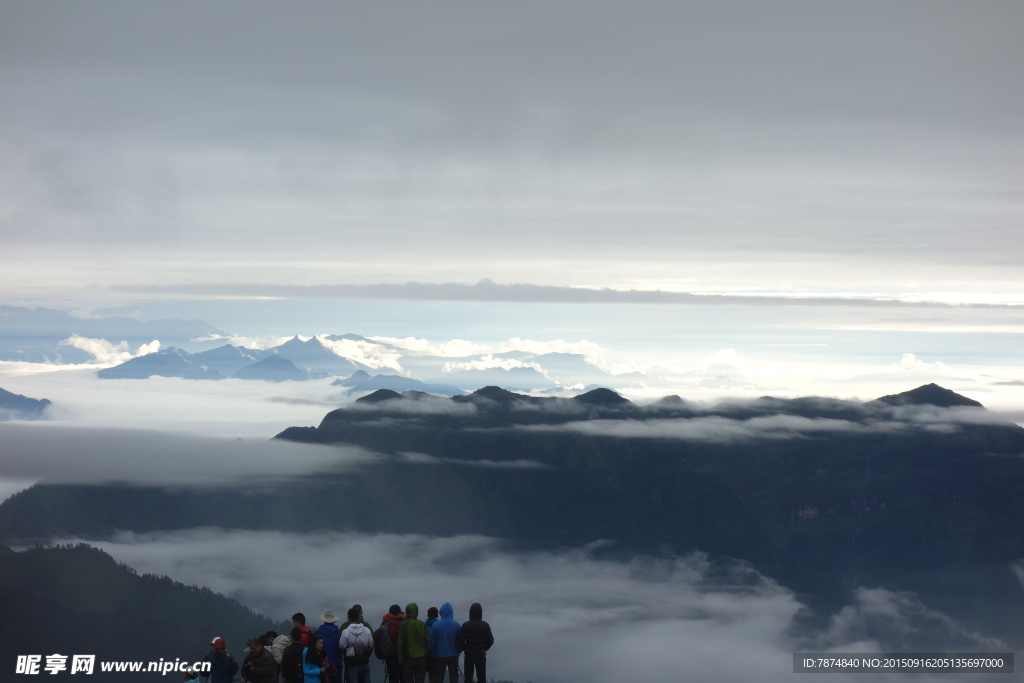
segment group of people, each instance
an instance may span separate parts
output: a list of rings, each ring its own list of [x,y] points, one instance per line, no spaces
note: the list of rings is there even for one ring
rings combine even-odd
[[[483,617],[480,603],[471,604],[468,622],[455,621],[453,605],[446,602],[439,608],[429,607],[426,621],[419,620],[419,606],[409,602],[404,611],[395,603],[383,617],[379,627],[373,631],[363,617],[362,607],[356,604],[346,612],[347,620],[339,626],[337,614],[328,609],[319,617],[322,623],[315,631],[309,628],[303,613],[293,614],[291,632],[285,636],[272,631],[249,640],[244,660],[240,667],[230,653],[223,638],[215,637],[204,660],[209,662],[208,683],[232,683],[239,672],[243,683],[342,683],[371,683],[370,663],[373,656],[384,662],[386,683],[423,683],[429,677],[429,683],[446,683],[459,683],[459,654],[463,655],[465,683],[486,683],[486,653],[495,642],[490,627]],[[187,673],[186,680],[194,679],[201,674]]]

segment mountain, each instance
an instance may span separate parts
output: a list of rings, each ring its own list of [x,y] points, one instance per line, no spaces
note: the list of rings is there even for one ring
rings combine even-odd
[[[42,418],[46,409],[52,403],[47,399],[35,399],[10,392],[0,388],[0,420],[9,420],[13,419],[30,420]]]
[[[133,358],[119,365],[97,371],[97,376],[102,379],[145,379],[152,376],[173,377],[188,379],[220,379],[224,376],[215,370],[208,369],[195,361],[193,355],[181,349],[171,347],[153,353]]]
[[[487,386],[473,393],[448,398],[382,389],[325,415],[317,427],[290,427],[277,437],[309,443],[356,445],[375,455],[360,468],[280,482],[272,496],[251,496],[244,490],[38,484],[0,503],[0,537],[21,543],[63,535],[105,539],[120,529],[140,533],[205,526],[214,518],[223,528],[307,531],[309,500],[317,500],[317,517],[334,530],[438,536],[486,535],[520,550],[576,547],[602,540],[599,553],[610,558],[677,555],[700,549],[712,557],[739,558],[814,603],[840,607],[854,586],[912,592],[970,624],[1011,623],[1024,607],[1024,596],[1010,567],[1024,556],[1024,429],[993,414],[965,419],[957,398],[949,408],[816,398],[733,401],[709,407],[670,397],[649,405],[637,405],[604,388],[574,398],[536,397]],[[392,505],[381,514],[378,503],[386,498]],[[446,505],[433,505],[442,490]]]
[[[957,406],[983,408],[981,403],[944,388],[935,384],[931,383],[903,393],[881,397],[877,401],[893,406],[912,405],[931,405],[939,407],[953,407]]]
[[[264,359],[268,356],[268,352],[225,344],[219,347],[205,351],[192,354],[191,362],[211,371],[215,371],[226,377],[235,375],[242,368]]]
[[[313,372],[322,372],[328,375],[350,375],[359,370],[368,370],[368,367],[340,356],[328,348],[316,337],[303,341],[297,336],[284,343],[269,350],[291,361],[300,367]]]
[[[144,321],[124,316],[116,316],[81,318],[56,309],[0,306],[0,360],[36,362],[49,362],[80,363],[93,360],[90,353],[60,343],[73,335],[91,338],[101,338],[116,343],[124,340],[133,347],[158,339],[167,346],[188,344],[194,338],[223,334],[217,328],[198,320],[165,320]]]
[[[304,342],[296,337],[281,345],[265,351],[227,345],[194,354],[174,347],[131,359],[119,365],[98,371],[97,375],[104,379],[142,379],[152,376],[175,377],[187,379],[219,379],[234,377],[242,379],[271,381],[302,380],[337,374],[350,374],[365,367],[337,355],[315,338]]]
[[[394,375],[377,374],[372,376],[361,370],[347,378],[334,381],[331,386],[343,387],[348,395],[364,392],[370,392],[380,389],[387,389],[397,392],[412,390],[421,391],[427,393],[451,396],[462,393],[461,389],[452,385],[438,384],[430,384],[411,378]]]
[[[225,638],[240,665],[247,637],[270,630],[275,624],[234,601],[204,588],[183,585],[163,576],[140,575],[96,548],[81,544],[73,546],[35,548],[16,553],[0,545],[0,601],[8,618],[0,619],[0,663],[11,672],[18,655],[36,654],[45,656],[53,653],[52,643],[40,639],[40,634],[53,634],[59,624],[61,654],[96,654],[95,679],[106,680],[100,672],[98,662],[132,660],[196,661],[209,651],[209,639],[216,634]],[[126,635],[125,624],[134,625]]]
[[[260,380],[276,382],[287,381],[303,381],[311,378],[311,373],[304,369],[298,368],[292,361],[277,355],[271,355],[259,361],[246,366],[234,373],[236,378],[248,380]]]
[[[450,383],[457,386],[469,388],[493,385],[513,391],[530,392],[538,390],[557,388],[558,384],[533,367],[483,367],[479,368],[471,367],[463,369],[452,369],[442,375],[426,380],[431,383]]]

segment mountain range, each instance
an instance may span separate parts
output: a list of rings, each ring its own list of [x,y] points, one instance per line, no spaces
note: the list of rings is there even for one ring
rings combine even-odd
[[[107,538],[119,531],[147,532],[202,527],[214,518],[222,528],[308,532],[308,501],[317,500],[317,517],[326,529],[372,533],[424,534],[429,536],[484,535],[521,549],[578,547],[599,542],[598,553],[609,558],[684,554],[696,549],[715,557],[740,559],[805,597],[810,605],[839,606],[854,586],[878,586],[915,593],[968,623],[1013,639],[1019,632],[1010,628],[1024,604],[1012,566],[1024,556],[1024,430],[949,390],[933,385],[866,403],[819,398],[737,400],[706,408],[674,396],[641,406],[600,388],[571,398],[527,396],[492,387],[447,399],[416,391],[379,390],[327,414],[318,426],[289,427],[276,438],[310,443],[358,446],[374,455],[361,468],[282,480],[269,495],[252,495],[246,490],[37,484],[0,504],[0,538],[23,544],[56,537]],[[376,503],[391,501],[384,514]]]
[[[47,399],[35,399],[10,392],[0,388],[0,420],[20,419],[25,420],[38,419],[44,417],[46,409],[52,403]]]
[[[174,347],[139,356],[96,373],[101,379],[143,379],[154,376],[212,380],[230,378],[270,381],[302,381],[333,376],[343,378],[334,385],[342,387],[348,396],[384,388],[401,391],[410,389],[449,396],[489,385],[499,385],[506,389],[527,392],[557,391],[569,385],[583,386],[579,380],[607,380],[612,377],[585,361],[581,355],[560,353],[532,354],[513,352],[476,357],[452,358],[415,354],[403,357],[403,363],[410,368],[405,375],[376,373],[379,369],[340,354],[329,346],[332,341],[347,340],[370,344],[394,355],[399,351],[396,347],[372,342],[357,335],[336,335],[304,340],[296,336],[277,346],[266,349],[256,349],[226,344],[210,350],[193,353]],[[427,376],[425,380],[411,377],[412,371]],[[541,362],[555,369],[553,373],[542,367]]]
[[[53,638],[41,638],[41,634],[59,634],[60,654],[94,654],[98,663],[90,680],[122,680],[125,675],[101,674],[98,662],[150,658],[157,652],[166,661],[196,662],[209,651],[208,641],[195,639],[198,632],[205,638],[223,636],[240,665],[247,638],[276,628],[283,633],[283,625],[278,625],[229,598],[197,586],[187,586],[163,576],[140,575],[96,548],[81,544],[41,548],[31,548],[18,552],[0,544],[0,599],[6,618],[0,619],[0,661],[10,674],[19,655],[46,655],[55,654]]]

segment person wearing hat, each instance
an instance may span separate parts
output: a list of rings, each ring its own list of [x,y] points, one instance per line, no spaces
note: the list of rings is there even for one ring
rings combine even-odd
[[[337,624],[338,619],[334,611],[326,609],[319,619],[323,622],[314,633],[323,637],[324,643],[323,649],[326,656],[333,666],[328,668],[327,683],[333,683],[340,680],[343,668],[343,656],[338,647],[341,631]]]
[[[204,678],[209,678],[209,683],[232,683],[233,677],[240,667],[227,649],[226,641],[220,637],[214,637],[211,643],[211,651],[204,657],[204,661],[210,661],[210,671],[202,674]]]

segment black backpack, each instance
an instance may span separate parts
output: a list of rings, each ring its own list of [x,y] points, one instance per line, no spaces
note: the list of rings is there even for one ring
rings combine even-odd
[[[377,658],[382,660],[395,658],[397,655],[397,648],[395,643],[390,634],[390,619],[383,622],[372,634],[374,646],[374,653]]]

